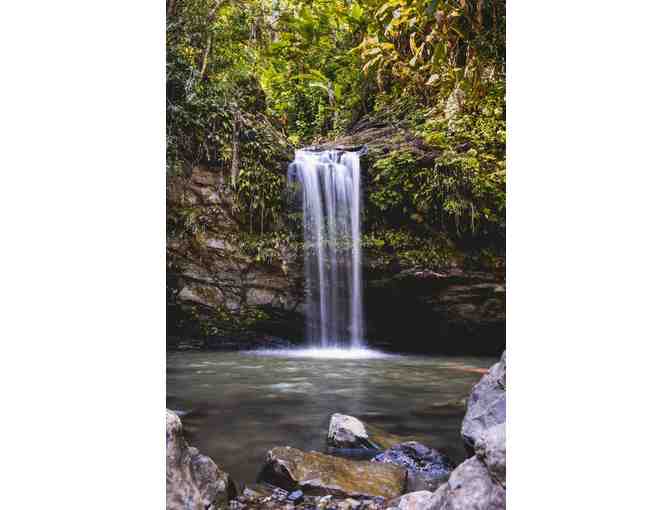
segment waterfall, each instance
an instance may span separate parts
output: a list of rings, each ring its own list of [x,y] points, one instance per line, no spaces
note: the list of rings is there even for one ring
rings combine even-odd
[[[298,184],[302,203],[307,314],[306,318],[307,336],[311,345],[325,348],[360,348],[364,346],[360,232],[361,187],[359,154],[355,152],[298,150],[288,172],[288,181]]]

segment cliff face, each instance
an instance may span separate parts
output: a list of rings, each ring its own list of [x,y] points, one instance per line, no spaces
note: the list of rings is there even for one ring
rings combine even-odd
[[[224,185],[229,176],[220,168],[197,165],[184,175],[168,176],[167,201],[169,223],[167,244],[168,276],[167,300],[169,345],[186,342],[225,347],[255,347],[275,344],[275,336],[297,342],[302,340],[304,327],[302,255],[300,241],[287,209],[262,233],[253,234],[237,206],[234,191]],[[364,300],[367,336],[371,344],[396,350],[456,353],[499,353],[504,347],[505,295],[503,267],[473,263],[475,258],[443,234],[424,230],[422,225],[398,225],[382,228],[367,220],[374,215],[367,202],[364,213]],[[363,122],[347,136],[320,147],[351,149],[367,146],[367,154],[362,158],[366,194],[376,190],[376,181],[365,176],[377,159],[401,148],[412,153],[418,166],[431,164],[437,154],[407,131],[388,125]],[[280,152],[276,167],[268,170],[284,177],[291,151],[286,145]]]

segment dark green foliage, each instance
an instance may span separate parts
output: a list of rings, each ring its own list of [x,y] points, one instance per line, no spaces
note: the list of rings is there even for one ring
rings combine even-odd
[[[375,161],[371,169],[368,198],[370,203],[368,220],[370,224],[391,226],[409,224],[423,225],[449,233],[454,237],[471,236],[488,236],[503,239],[505,224],[505,117],[504,89],[502,84],[493,84],[483,101],[465,103],[461,112],[447,118],[430,110],[416,110],[415,132],[425,143],[426,150],[435,152],[428,165],[424,154],[411,146],[405,146]]]
[[[374,268],[388,268],[396,266],[400,269],[444,270],[462,262],[463,256],[451,241],[446,237],[439,234],[426,231],[420,232],[407,228],[388,229],[374,230],[364,235],[362,244],[369,254],[369,265]]]

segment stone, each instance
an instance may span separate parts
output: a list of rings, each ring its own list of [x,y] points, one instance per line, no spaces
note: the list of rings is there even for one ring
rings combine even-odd
[[[182,424],[178,415],[170,410],[166,410],[166,510],[213,510],[227,507],[228,501],[234,498],[236,494],[235,485],[228,475],[220,470],[210,458],[202,454],[195,448],[188,445],[183,436]]]
[[[424,510],[504,510],[506,506],[506,491],[491,478],[487,468],[477,457],[473,456],[464,462],[453,471],[449,480],[438,489],[427,503]]]
[[[373,458],[372,462],[390,463],[408,469],[408,484],[407,489],[411,491],[418,491],[425,490],[434,491],[443,483],[448,480],[453,466],[449,459],[438,451],[415,441],[410,441],[396,445]]]
[[[389,503],[391,506],[400,510],[424,510],[432,496],[432,492],[425,490],[408,493],[394,500]]]
[[[327,440],[327,445],[334,448],[355,449],[372,449],[383,450],[391,447],[405,440],[397,435],[387,433],[380,429],[364,422],[352,416],[336,413],[331,415]]]
[[[387,499],[397,497],[404,493],[406,486],[406,470],[394,465],[351,460],[335,457],[312,451],[306,452],[290,447],[276,447],[269,451],[259,477],[260,481],[266,482],[289,491],[300,490],[307,496],[333,495],[337,497],[370,498],[378,496]]]
[[[467,411],[462,425],[461,434],[468,447],[473,449],[476,442],[486,429],[504,423],[506,419],[506,397],[505,393],[506,377],[505,351],[500,361],[492,366],[476,385],[472,391],[467,404]]]
[[[475,451],[480,460],[485,464],[492,477],[503,486],[506,487],[506,441],[505,422],[485,430],[483,434],[477,439],[475,446]]]
[[[292,492],[287,496],[287,500],[295,504],[300,503],[303,499],[304,496],[302,491],[301,490],[297,490]]]
[[[178,294],[177,299],[182,302],[189,303],[195,303],[214,308],[224,301],[224,297],[221,291],[217,287],[201,284],[191,284],[182,288]]]

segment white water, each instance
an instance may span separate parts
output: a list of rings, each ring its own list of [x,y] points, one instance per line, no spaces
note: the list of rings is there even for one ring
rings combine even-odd
[[[310,348],[306,349],[275,349],[248,351],[243,354],[266,356],[281,358],[285,357],[290,358],[336,359],[346,360],[351,359],[355,360],[366,359],[386,359],[399,357],[398,356],[364,348]]]
[[[331,151],[318,152],[298,150],[288,172],[289,181],[299,183],[303,213],[307,315],[307,337],[313,347],[336,349],[352,349],[351,355],[362,350],[365,344],[363,327],[360,223],[361,189],[359,154],[355,152]]]

